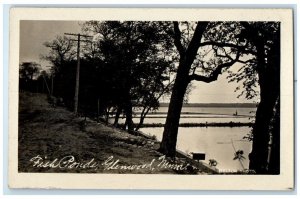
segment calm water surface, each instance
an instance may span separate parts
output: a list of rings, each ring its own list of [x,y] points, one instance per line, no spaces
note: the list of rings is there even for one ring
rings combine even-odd
[[[252,143],[242,138],[249,133],[251,129],[248,127],[236,127],[232,128],[228,127],[195,127],[191,128],[181,127],[179,129],[177,144],[177,148],[185,153],[198,152],[202,152],[206,154],[205,163],[209,163],[209,159],[215,159],[218,163],[217,167],[219,170],[230,171],[235,171],[243,168],[241,164],[238,160],[233,160],[234,156],[234,148],[237,150],[243,150],[245,158],[242,163],[244,168],[248,168],[249,161],[248,156],[251,151]],[[183,107],[181,114],[180,123],[186,123],[225,122],[253,122],[256,108],[242,108],[220,107]],[[157,111],[149,114],[143,123],[160,123],[164,124],[166,120],[167,112],[168,107],[160,107]],[[163,128],[142,128],[141,131],[147,134],[156,136],[160,142],[162,138]],[[133,119],[134,123],[139,123],[139,110],[135,110],[136,114]],[[125,119],[120,118],[120,123],[124,123]],[[109,122],[113,122],[113,118],[111,118]]]
[[[234,108],[212,107],[183,107],[180,120],[180,123],[196,123],[225,122],[223,123],[230,122],[250,122],[254,120],[255,112],[256,108]],[[160,123],[164,124],[166,120],[167,113],[168,107],[160,107],[157,111],[148,114],[144,121],[145,124]],[[138,123],[140,115],[138,110],[136,110],[133,120],[134,123]],[[124,123],[126,119],[120,118],[119,122]],[[113,118],[111,118],[109,122],[113,122]]]
[[[234,156],[234,149],[232,145],[232,141],[236,150],[243,150],[245,158],[242,163],[245,168],[248,168],[249,161],[248,156],[251,150],[252,143],[242,138],[251,130],[247,127],[237,127],[233,128],[225,127],[207,127],[209,128],[202,127],[190,128],[180,127],[179,130],[177,144],[177,148],[182,151],[186,153],[195,152],[204,152],[206,155],[205,163],[209,163],[209,159],[215,159],[218,163],[217,168],[221,170],[227,170],[229,171],[242,169],[241,163],[237,160],[233,160]],[[141,131],[147,134],[151,135],[155,135],[160,142],[162,138],[163,128],[142,128]]]

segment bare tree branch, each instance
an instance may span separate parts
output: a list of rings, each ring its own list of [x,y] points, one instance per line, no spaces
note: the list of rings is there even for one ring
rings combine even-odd
[[[203,42],[199,44],[199,47],[210,45],[212,46],[223,47],[229,47],[239,49],[242,53],[255,55],[256,53],[255,51],[251,50],[249,50],[245,49],[247,45],[247,44],[244,46],[240,46],[235,44],[229,43],[222,43],[213,41],[209,41],[207,42]]]
[[[224,63],[217,66],[215,70],[209,75],[211,76],[206,76],[195,74],[190,75],[189,78],[190,81],[194,80],[209,83],[213,81],[216,81],[218,77],[222,72],[223,67],[224,68],[227,68],[231,66],[238,61],[240,56],[240,52],[238,52],[236,56],[236,58],[229,62]]]

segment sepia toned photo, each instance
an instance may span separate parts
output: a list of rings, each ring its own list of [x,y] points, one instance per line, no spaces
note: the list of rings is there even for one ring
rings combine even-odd
[[[261,10],[261,20],[249,10],[246,18],[239,18],[239,10],[229,18],[223,17],[208,19],[218,10],[206,12],[205,18],[198,17],[167,18],[164,14],[169,10],[157,10],[158,16],[165,16],[160,18],[142,15],[141,19],[128,16],[128,12],[120,12],[120,18],[98,17],[85,19],[84,15],[80,17],[55,19],[55,9],[35,9],[39,12],[47,11],[45,18],[23,17],[27,9],[15,9],[15,18],[17,30],[13,30],[18,40],[14,45],[18,50],[11,54],[11,59],[17,58],[11,65],[14,69],[10,71],[10,98],[15,98],[10,105],[10,114],[14,114],[14,130],[10,129],[10,181],[13,188],[49,187],[62,188],[123,188],[118,182],[128,179],[137,183],[129,184],[130,188],[209,189],[253,189],[251,185],[243,185],[239,182],[262,181],[262,186],[256,189],[293,189],[293,78],[292,19],[287,10],[278,10],[282,17],[264,18]],[[62,175],[74,179],[87,179],[92,176],[96,178],[108,178],[114,182],[114,186],[101,183],[90,186],[79,182],[62,185],[54,180]],[[163,184],[143,182],[150,178],[174,179],[175,186]],[[233,179],[228,188],[211,184],[222,177]],[[29,176],[33,182],[21,183],[16,178]],[[43,185],[34,184],[35,179],[45,179]],[[207,185],[197,184],[199,179],[206,179]],[[269,183],[279,178],[278,186]],[[80,13],[89,13],[89,9],[80,9]],[[109,8],[102,16],[110,16]],[[171,16],[176,15],[175,10],[170,10]],[[195,14],[202,10],[190,10]],[[287,30],[291,31],[287,34],[283,34]],[[65,9],[75,15],[71,10]]]

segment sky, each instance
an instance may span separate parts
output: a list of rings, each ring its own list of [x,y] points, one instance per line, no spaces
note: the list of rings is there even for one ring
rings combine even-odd
[[[47,48],[42,44],[45,42],[54,40],[56,36],[62,36],[66,33],[81,33],[81,28],[78,21],[40,21],[37,20],[33,21],[21,21],[20,26],[20,63],[25,62],[38,62],[44,70],[51,64],[46,61],[41,59],[41,55],[45,55],[49,52]],[[189,96],[189,103],[250,103],[254,100],[247,100],[243,97],[237,98],[239,93],[234,92],[235,88],[240,85],[236,83],[228,83],[227,77],[228,73],[224,73],[219,76],[218,80],[214,82],[208,83],[193,81],[193,86],[194,88],[191,92]],[[236,70],[240,65],[236,64],[235,63]]]
[[[37,21],[21,21],[20,24],[20,62],[34,61],[35,62],[40,63],[42,67],[50,66],[47,61],[40,59],[40,55],[46,55],[49,49],[42,44],[45,42],[54,40],[56,36],[62,36],[66,33],[81,33],[81,27],[79,26],[79,22],[71,21],[66,22],[64,21],[41,21],[35,20]]]

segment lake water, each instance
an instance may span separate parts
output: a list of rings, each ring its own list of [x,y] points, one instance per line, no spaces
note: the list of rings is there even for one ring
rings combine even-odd
[[[243,150],[245,159],[242,162],[244,168],[248,168],[249,162],[248,156],[251,151],[252,143],[242,138],[245,136],[252,130],[248,127],[232,127],[234,128],[226,127],[180,127],[179,129],[177,143],[177,149],[178,149],[186,153],[196,152],[202,152],[206,154],[205,163],[209,163],[209,159],[215,159],[218,163],[217,168],[222,171],[235,171],[243,168],[241,164],[238,160],[233,160],[235,150]],[[256,108],[240,108],[218,107],[183,107],[181,116],[180,123],[193,123],[218,122],[218,123],[225,122],[253,122]],[[168,107],[160,107],[157,111],[148,115],[145,119],[144,123],[165,123]],[[156,136],[159,141],[161,141],[163,132],[163,128],[142,128],[141,131],[147,134]],[[139,120],[138,110],[133,120],[137,124]],[[120,119],[120,123],[124,123],[125,119]]]
[[[181,127],[179,129],[177,141],[177,148],[182,151],[186,153],[196,152],[204,152],[206,155],[204,162],[208,164],[210,159],[215,159],[218,163],[217,168],[221,170],[231,171],[236,170],[242,169],[241,163],[237,160],[233,160],[234,156],[234,148],[237,150],[243,150],[245,159],[243,161],[243,166],[247,169],[249,163],[248,156],[251,151],[252,143],[242,138],[251,130],[249,127],[236,127],[232,128],[228,127],[195,127],[191,128]],[[141,131],[147,134],[151,135],[155,135],[160,142],[162,138],[163,128],[142,128]]]
[[[255,115],[255,108],[239,108],[207,107],[183,107],[180,120],[180,123],[205,123],[216,122],[220,123],[225,122],[223,123],[230,122],[249,122],[253,120]],[[145,124],[154,123],[160,123],[165,124],[168,107],[160,107],[157,111],[148,114],[144,121]],[[134,124],[139,122],[140,110],[136,110],[133,119]],[[120,118],[119,122],[124,123],[126,119]],[[113,123],[113,118],[109,121]]]

